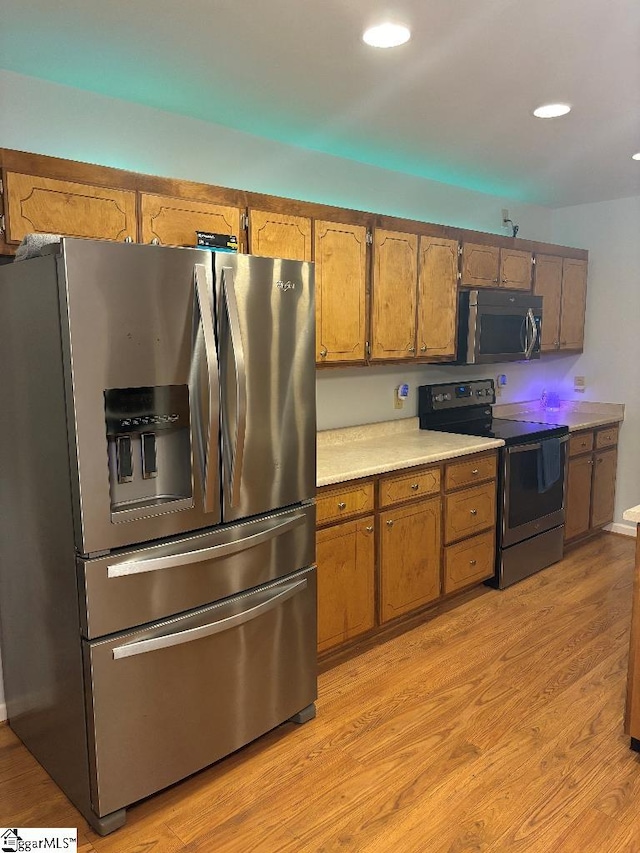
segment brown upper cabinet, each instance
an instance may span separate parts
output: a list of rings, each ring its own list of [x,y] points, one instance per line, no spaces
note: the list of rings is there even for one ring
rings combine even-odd
[[[579,350],[583,348],[586,299],[587,261],[540,254],[536,254],[534,293],[543,297],[542,351]]]
[[[364,362],[366,356],[367,232],[364,226],[341,224],[317,219],[314,223],[314,249],[316,305],[316,359],[319,364],[327,364],[339,362]]]
[[[197,230],[237,235],[240,250],[258,255],[315,262],[317,321],[316,364],[329,366],[390,362],[446,362],[456,359],[457,287],[499,287],[530,290],[532,253],[537,256],[535,292],[544,295],[543,350],[580,351],[583,346],[587,264],[585,251],[477,233],[462,229],[169,178],[152,176],[91,164],[0,148],[0,253],[11,255],[27,233],[44,232],[73,236],[174,245],[195,245]]]
[[[532,253],[527,251],[467,242],[462,243],[462,256],[461,285],[469,287],[500,287],[521,290],[530,290],[532,281]]]
[[[311,218],[250,209],[249,214],[249,253],[256,255],[305,261],[312,261]]]
[[[376,229],[374,233],[373,246],[372,342],[371,355],[372,360],[397,359],[409,360],[454,358],[456,350],[457,282],[458,242],[454,240]]]
[[[4,203],[7,243],[19,244],[27,233],[49,233],[80,237],[119,240],[136,239],[137,233],[136,206],[136,193],[131,191],[20,173],[7,170],[4,174],[5,188]]]
[[[240,242],[240,210],[237,208],[181,198],[142,193],[140,197],[141,241],[145,243],[157,243],[165,245],[192,246],[196,245],[196,230],[236,236]]]
[[[456,354],[458,244],[456,240],[422,236],[419,243],[418,270],[418,310],[417,333],[417,356],[428,358],[454,358]]]
[[[390,359],[414,359],[416,352],[417,261],[418,257],[418,237],[414,234],[375,228],[373,243],[372,339],[371,346],[371,356],[373,360]]]

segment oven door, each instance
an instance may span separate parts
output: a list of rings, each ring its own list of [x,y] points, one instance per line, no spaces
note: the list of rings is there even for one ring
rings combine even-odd
[[[502,479],[503,483],[500,534],[502,547],[507,547],[563,524],[564,520],[564,492],[567,436],[560,439],[560,450],[561,474],[557,481],[546,491],[540,493],[538,485],[538,457],[541,447],[540,441],[508,447],[503,451]]]

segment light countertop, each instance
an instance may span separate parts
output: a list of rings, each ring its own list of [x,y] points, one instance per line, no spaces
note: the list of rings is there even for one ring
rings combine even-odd
[[[317,486],[323,486],[415,466],[437,462],[503,446],[504,442],[500,440],[438,432],[419,429],[419,419],[416,417],[374,424],[318,432],[317,447]]]
[[[640,505],[639,505],[626,510],[623,514],[623,519],[630,522],[639,523],[640,525]]]
[[[524,419],[547,424],[566,424],[572,432],[587,429],[593,428],[607,424],[623,422],[624,416],[624,405],[615,403],[603,403],[584,401],[561,401],[558,410],[543,409],[538,401],[506,404],[494,404],[493,409],[494,417]]]

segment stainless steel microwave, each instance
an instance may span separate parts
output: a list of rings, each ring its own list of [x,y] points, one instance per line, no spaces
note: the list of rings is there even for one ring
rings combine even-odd
[[[542,326],[542,297],[522,292],[502,289],[463,290],[459,294],[457,363],[474,364],[529,360],[539,358]]]

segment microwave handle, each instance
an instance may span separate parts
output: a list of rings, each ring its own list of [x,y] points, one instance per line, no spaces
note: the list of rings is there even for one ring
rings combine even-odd
[[[528,361],[531,357],[538,339],[538,329],[532,307],[527,310],[527,323],[531,328],[531,337],[525,352],[525,357]]]

